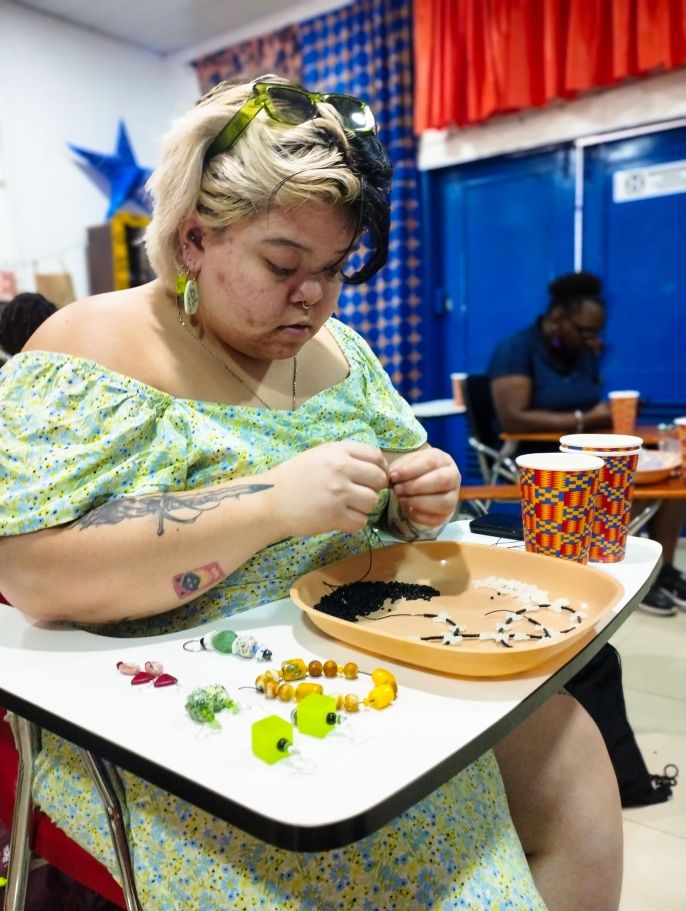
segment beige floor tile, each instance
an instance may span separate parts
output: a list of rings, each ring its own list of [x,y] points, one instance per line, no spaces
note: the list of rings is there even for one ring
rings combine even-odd
[[[624,685],[624,694],[628,717],[634,731],[637,735],[645,733],[668,734],[677,736],[686,737],[686,702],[668,697],[658,696]]]
[[[654,617],[644,614],[636,614],[630,620],[631,628],[615,643],[622,657],[624,685],[626,689],[633,689],[656,695],[686,701],[686,622],[686,613],[681,612],[677,617]]]
[[[686,860],[686,736],[675,736],[656,734],[642,734],[636,731],[638,744],[649,771],[653,774],[660,773],[668,763],[673,763],[680,771],[679,778],[673,790],[673,796],[666,802],[650,806],[623,810],[624,819],[640,824],[683,839],[682,849],[684,860]]]
[[[683,911],[686,906],[686,880],[683,876],[684,858],[686,854],[686,841],[625,819],[624,825],[625,855],[624,876],[620,911]]]

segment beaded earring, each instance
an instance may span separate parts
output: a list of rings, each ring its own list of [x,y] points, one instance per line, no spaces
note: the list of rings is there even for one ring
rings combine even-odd
[[[139,665],[130,662],[118,661],[116,665],[117,669],[121,674],[131,677],[131,685],[135,686],[153,682],[153,686],[156,688],[171,686],[179,682],[177,678],[170,674],[164,672],[163,665],[158,661],[146,661],[143,670]]]
[[[194,689],[187,698],[185,705],[186,710],[192,719],[197,722],[206,724],[215,731],[222,727],[216,717],[217,712],[228,710],[235,714],[239,711],[239,706],[231,697],[223,685],[219,684],[213,684],[208,686]]]
[[[224,654],[232,654],[246,659],[254,658],[259,661],[272,661],[272,652],[267,647],[258,643],[254,636],[247,634],[241,636],[236,632],[228,629],[220,631],[211,631],[201,638],[189,640],[183,643],[183,649],[190,652],[209,651],[214,651]]]
[[[254,687],[268,699],[277,699],[283,702],[295,701],[299,704],[310,695],[315,694],[321,696],[325,695],[322,685],[318,683],[304,682],[303,678],[308,676],[316,678],[324,676],[330,679],[340,676],[350,679],[358,679],[358,667],[353,661],[340,666],[333,660],[322,662],[313,659],[307,666],[302,658],[283,661],[281,670],[270,669],[256,678]],[[397,696],[397,683],[392,673],[382,668],[377,668],[371,675],[374,685],[366,697],[362,699],[355,693],[341,694],[326,697],[333,700],[333,706],[337,711],[344,710],[350,713],[358,712],[361,704],[369,708],[382,709],[390,705]],[[301,681],[294,686],[293,682]]]

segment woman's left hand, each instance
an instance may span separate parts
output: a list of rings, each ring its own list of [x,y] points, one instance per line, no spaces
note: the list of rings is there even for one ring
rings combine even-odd
[[[452,457],[440,449],[427,446],[419,450],[396,457],[391,462],[389,486],[396,498],[402,515],[414,525],[418,525],[428,528],[440,527],[452,518],[458,503],[461,475]]]

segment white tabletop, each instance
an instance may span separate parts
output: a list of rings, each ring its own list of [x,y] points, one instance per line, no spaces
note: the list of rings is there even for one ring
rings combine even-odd
[[[597,651],[632,609],[659,561],[660,546],[648,539],[630,538],[624,562],[603,568],[622,583],[626,593],[603,632],[572,659],[569,651],[517,679],[487,680],[447,677],[400,665],[359,652],[320,633],[288,598],[216,623],[215,628],[251,632],[274,652],[274,662],[296,657],[357,661],[363,671],[384,665],[397,675],[400,698],[387,710],[363,710],[323,739],[294,734],[300,757],[268,765],[251,755],[251,723],[274,712],[287,719],[294,705],[266,699],[240,687],[252,685],[265,664],[212,652],[188,653],[181,648],[184,641],[207,632],[208,628],[142,639],[114,639],[33,622],[11,608],[0,605],[0,703],[271,843],[297,850],[330,849],[367,835],[423,797],[473,760],[550,696]],[[217,734],[193,722],[184,710],[185,697],[194,687],[220,682],[244,707],[238,715],[220,713],[222,728]],[[135,687],[115,669],[118,660],[140,663],[157,659],[180,680],[176,688]],[[368,677],[356,681],[328,680],[324,691],[367,693],[372,685]],[[462,521],[447,528],[443,538],[483,544],[491,539],[473,535]]]
[[[464,405],[457,406],[452,398],[441,399],[422,402],[412,404],[412,409],[416,417],[421,418],[430,418],[450,416],[465,413],[466,410]]]

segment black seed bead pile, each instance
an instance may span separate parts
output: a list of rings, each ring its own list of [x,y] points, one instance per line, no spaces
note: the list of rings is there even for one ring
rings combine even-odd
[[[318,610],[341,619],[356,622],[359,616],[363,617],[380,609],[387,600],[393,603],[401,599],[410,600],[430,600],[434,597],[440,595],[439,591],[431,586],[393,581],[358,581],[342,585],[322,597],[313,607]]]

